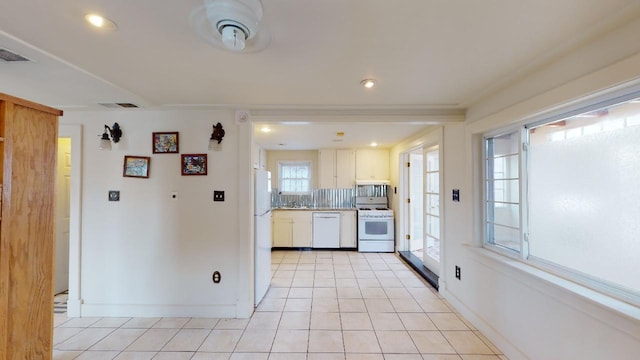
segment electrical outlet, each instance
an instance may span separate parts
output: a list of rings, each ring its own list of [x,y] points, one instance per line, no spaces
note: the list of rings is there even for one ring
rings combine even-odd
[[[219,191],[215,190],[214,193],[213,197],[213,201],[224,201],[225,199],[225,192],[223,191]]]
[[[455,202],[459,202],[460,200],[460,190],[458,189],[453,189],[452,194],[452,201]]]
[[[461,280],[461,269],[460,267],[456,265],[455,268],[455,277],[459,280]]]
[[[213,283],[217,283],[216,284],[221,282],[221,273],[218,271],[214,271],[213,276],[212,274],[212,279]]]

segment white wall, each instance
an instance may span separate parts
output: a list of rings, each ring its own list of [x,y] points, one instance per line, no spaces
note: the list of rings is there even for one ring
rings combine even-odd
[[[640,19],[573,52],[508,88],[469,109],[467,125],[444,127],[445,184],[445,227],[446,251],[444,261],[447,268],[441,279],[441,294],[512,359],[635,359],[640,351],[640,309],[596,293],[513,260],[511,261],[482,248],[481,223],[482,216],[481,193],[481,157],[480,138],[483,133],[538,118],[546,112],[556,111],[564,104],[572,105],[578,99],[614,91],[626,86],[636,86],[640,81],[640,42],[636,41],[640,29]],[[453,188],[460,188],[460,203],[453,203],[449,195]],[[452,268],[456,265],[461,267],[461,281],[454,278]]]
[[[66,112],[60,124],[81,124],[83,133],[82,162],[82,186],[80,298],[82,316],[184,316],[247,317],[252,312],[252,236],[250,231],[252,219],[251,204],[251,125],[236,125],[231,111],[149,111],[141,109],[126,111],[89,112]],[[179,131],[180,153],[208,153],[208,176],[180,176],[180,154],[152,154],[151,138],[154,131]],[[149,179],[122,177],[124,155],[151,156]],[[110,126],[118,121],[124,133],[119,144],[114,144],[112,152],[97,150],[97,141],[105,123]],[[223,124],[226,134],[220,152],[206,152],[212,125],[218,122]],[[107,202],[108,190],[121,190],[120,202]],[[213,190],[225,190],[225,202],[212,202]],[[213,270],[221,271],[222,283],[213,284],[211,279]],[[178,199],[172,200],[170,194],[178,191]]]

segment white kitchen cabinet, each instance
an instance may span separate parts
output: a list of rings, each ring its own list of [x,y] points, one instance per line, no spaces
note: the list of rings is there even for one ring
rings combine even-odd
[[[319,188],[349,188],[353,187],[356,172],[355,165],[355,151],[352,149],[319,149]]]
[[[318,152],[319,164],[318,169],[319,175],[318,182],[319,188],[335,188],[336,165],[335,161],[336,153],[336,149],[320,149]]]
[[[254,146],[252,150],[252,158],[253,168],[256,169],[266,170],[267,164],[267,151],[264,149],[257,146]]]
[[[259,169],[264,170],[268,169],[267,168],[267,152],[265,149],[261,148],[260,147],[259,154]]]
[[[280,210],[273,211],[272,242],[272,247],[311,247],[312,230],[311,221],[311,211]]]
[[[356,177],[355,158],[355,151],[352,149],[336,149],[336,188],[353,188]]]
[[[356,211],[341,211],[340,232],[340,248],[357,248],[357,220]]]
[[[389,180],[389,151],[385,149],[357,149],[355,154],[356,160],[356,180]]]
[[[292,247],[292,218],[288,216],[285,212],[275,211],[277,212],[273,212],[272,223],[272,247]]]
[[[252,165],[254,169],[259,169],[260,163],[260,147],[254,145],[252,148],[252,156],[251,154],[252,161]]]
[[[292,243],[293,247],[311,247],[312,239],[312,211],[291,211],[293,212],[292,216],[293,220],[292,225]]]

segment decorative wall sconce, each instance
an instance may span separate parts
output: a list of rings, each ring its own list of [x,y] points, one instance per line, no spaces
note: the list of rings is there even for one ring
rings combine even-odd
[[[213,131],[210,138],[209,143],[208,149],[211,150],[216,151],[220,151],[221,149],[221,142],[223,138],[225,135],[225,131],[222,125],[219,121],[214,127],[213,125]]]
[[[111,150],[111,141],[118,143],[123,134],[123,133],[117,121],[111,128],[104,124],[104,132],[100,140],[99,149],[102,150]]]

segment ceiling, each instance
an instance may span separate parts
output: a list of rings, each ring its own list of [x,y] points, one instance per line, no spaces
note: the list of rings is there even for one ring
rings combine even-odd
[[[213,47],[198,37],[189,22],[189,16],[202,0],[161,1],[157,0],[3,0],[0,16],[0,46],[28,58],[30,62],[11,63],[0,60],[0,91],[69,111],[97,110],[114,111],[98,104],[105,103],[131,103],[150,109],[247,109],[256,125],[269,124],[275,129],[269,134],[256,133],[256,140],[269,149],[367,146],[372,140],[388,147],[427,126],[445,121],[461,121],[468,107],[570,50],[619,26],[640,13],[640,0],[404,0],[400,1],[376,0],[263,0],[264,23],[271,33],[271,44],[261,52],[244,54],[232,53]],[[117,31],[100,31],[87,25],[83,17],[88,12],[99,12],[117,23]],[[374,89],[365,89],[359,84],[363,78],[374,78],[378,81]],[[333,141],[339,131],[346,132],[341,143]]]

